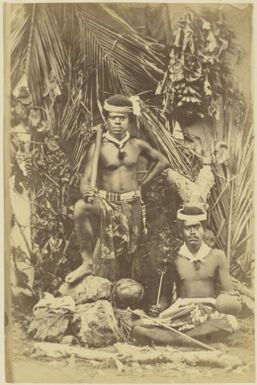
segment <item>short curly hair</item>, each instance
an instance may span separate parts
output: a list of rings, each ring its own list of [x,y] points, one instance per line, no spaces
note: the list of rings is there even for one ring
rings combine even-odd
[[[133,107],[133,105],[132,103],[127,96],[119,94],[115,94],[115,95],[110,96],[106,101],[109,105],[119,107]],[[133,121],[134,117],[134,116],[133,112],[128,112],[129,122]],[[108,117],[109,113],[110,112],[103,109],[103,114],[106,120]]]

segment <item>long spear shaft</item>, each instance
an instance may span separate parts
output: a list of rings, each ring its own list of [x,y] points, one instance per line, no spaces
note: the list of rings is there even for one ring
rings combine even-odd
[[[165,273],[163,270],[161,273],[159,285],[157,297],[157,299],[156,304],[158,308],[160,300],[160,299],[162,287],[163,277]]]
[[[164,328],[173,332],[173,333],[178,335],[188,341],[195,344],[202,348],[206,348],[205,349],[217,352],[217,349],[211,347],[201,342],[186,334],[181,332],[166,324],[159,320],[155,320],[148,316],[144,314],[145,315],[140,314],[141,317],[148,319],[152,321],[152,323],[158,326],[162,326]],[[135,314],[137,314],[136,312]],[[133,311],[132,312],[133,314]]]
[[[96,139],[95,146],[92,163],[92,171],[90,183],[90,186],[94,188],[96,187],[97,176],[99,159],[101,146],[102,136],[103,131],[102,126],[102,124],[101,124],[96,127]]]

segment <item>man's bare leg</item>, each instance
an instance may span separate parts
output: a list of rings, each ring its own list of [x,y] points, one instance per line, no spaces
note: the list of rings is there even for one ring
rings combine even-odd
[[[176,335],[172,332],[158,327],[150,326],[149,327],[136,325],[132,330],[131,336],[137,345],[160,345],[164,346],[171,345],[169,346],[178,345],[184,345],[185,343],[182,337]]]
[[[88,203],[82,200],[78,201],[75,205],[74,210],[74,222],[75,230],[79,245],[80,249],[80,253],[82,258],[82,264],[76,269],[67,275],[65,279],[66,283],[73,283],[81,278],[86,275],[89,275],[93,273],[92,258],[94,249],[95,229],[97,226],[93,225],[98,222],[100,214],[100,207],[98,201],[95,199],[92,203]]]

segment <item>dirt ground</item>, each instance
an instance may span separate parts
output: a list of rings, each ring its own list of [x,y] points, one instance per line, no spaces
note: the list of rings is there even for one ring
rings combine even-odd
[[[168,363],[164,364],[146,365],[140,365],[136,363],[124,366],[122,369],[108,365],[100,364],[95,365],[95,362],[83,361],[73,357],[66,359],[58,359],[36,358],[31,355],[31,349],[33,346],[33,341],[29,341],[20,323],[16,321],[13,326],[9,331],[12,337],[12,345],[7,346],[6,357],[9,357],[8,369],[9,375],[7,379],[8,382],[30,383],[87,383],[91,384],[96,383],[200,383],[244,383],[255,382],[255,349],[254,326],[254,317],[240,319],[240,330],[224,344],[220,344],[216,347],[240,358],[243,362],[243,366],[232,370],[227,370],[219,368],[193,366],[189,366],[183,363],[179,364]]]

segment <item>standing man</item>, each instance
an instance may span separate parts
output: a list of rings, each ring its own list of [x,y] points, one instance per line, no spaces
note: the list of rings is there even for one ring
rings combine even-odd
[[[85,170],[81,182],[80,190],[83,199],[79,200],[75,205],[74,212],[75,229],[80,247],[82,263],[78,268],[67,275],[65,282],[72,283],[86,275],[95,274],[113,280],[117,280],[123,277],[129,277],[133,276],[132,261],[133,252],[135,253],[140,233],[144,225],[144,208],[141,197],[141,187],[158,175],[169,165],[164,156],[143,140],[130,136],[129,127],[134,113],[133,104],[127,97],[120,95],[114,95],[106,100],[104,104],[107,131],[103,136],[100,152],[98,167],[98,188],[91,187],[90,182],[95,144],[92,144],[88,151]],[[151,163],[140,185],[137,179],[137,172],[140,156],[147,158]]]

